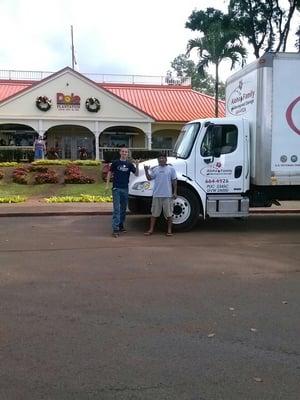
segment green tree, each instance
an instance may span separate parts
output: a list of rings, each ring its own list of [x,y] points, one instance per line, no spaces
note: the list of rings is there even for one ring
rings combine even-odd
[[[247,40],[249,44],[253,47],[255,57],[259,58],[262,52],[275,51],[285,51],[290,30],[290,26],[295,10],[300,4],[300,0],[287,0],[281,5],[279,0],[230,0],[228,10],[228,14],[236,27]],[[288,7],[284,8],[286,4]]]
[[[177,77],[183,78],[187,78],[187,77],[191,79],[191,85],[193,89],[211,96],[215,96],[215,79],[209,74],[205,70],[203,75],[199,75],[197,66],[194,61],[190,59],[186,54],[180,54],[171,62],[171,66]],[[219,82],[219,98],[224,99],[225,97],[225,86],[223,82]]]
[[[208,26],[206,31],[203,37],[192,39],[188,42],[187,49],[187,55],[194,49],[197,49],[199,56],[199,62],[197,66],[198,71],[202,77],[210,64],[215,65],[215,116],[218,116],[219,84],[219,68],[220,64],[223,60],[228,59],[231,61],[231,69],[233,69],[237,62],[241,61],[242,65],[244,64],[246,56],[246,51],[238,39],[238,33],[234,30],[229,28],[227,16],[222,19]]]

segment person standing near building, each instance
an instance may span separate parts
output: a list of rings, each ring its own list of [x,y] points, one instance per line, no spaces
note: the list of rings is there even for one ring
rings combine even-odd
[[[111,177],[113,173],[113,184],[112,191],[113,201],[113,205],[112,228],[114,237],[118,237],[121,232],[126,232],[124,225],[125,220],[126,216],[126,212],[128,201],[128,188],[130,173],[134,173],[138,177],[139,169],[139,162],[136,160],[135,165],[128,160],[128,148],[122,147],[120,150],[120,159],[113,161],[111,165],[107,175],[106,186],[106,190],[108,190]]]
[[[172,225],[173,205],[173,201],[177,196],[177,179],[176,172],[173,166],[167,164],[167,158],[165,154],[160,154],[158,157],[158,166],[151,168],[148,166],[144,166],[145,173],[148,180],[154,180],[153,196],[152,201],[150,224],[150,228],[144,235],[151,235],[154,229],[157,217],[160,217],[162,210],[167,220],[167,236],[172,236]]]
[[[45,151],[46,149],[44,139],[43,141],[43,136],[39,136],[38,139],[35,140],[34,145],[34,159],[36,160],[40,159],[44,159]]]

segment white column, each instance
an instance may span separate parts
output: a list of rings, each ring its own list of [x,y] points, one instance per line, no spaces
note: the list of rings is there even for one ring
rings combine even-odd
[[[42,136],[43,138],[45,131],[43,127],[43,120],[39,120],[38,123],[38,132],[39,136]]]
[[[95,121],[95,128],[93,134],[94,132],[95,138],[95,159],[98,160],[100,159],[99,154],[99,136],[100,138],[99,122],[97,121]]]
[[[97,160],[101,159],[99,157],[99,139],[100,133],[95,133],[95,159]]]
[[[145,133],[145,147],[149,150],[153,149],[152,148],[152,133],[151,128],[150,130],[146,130]]]

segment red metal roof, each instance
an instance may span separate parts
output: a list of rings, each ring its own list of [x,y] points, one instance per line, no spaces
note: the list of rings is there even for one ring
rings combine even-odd
[[[0,83],[0,101],[2,101],[9,97],[10,97],[24,89],[28,87],[32,86],[32,82],[25,81],[17,81],[1,80]]]
[[[139,110],[148,115],[158,122],[186,122],[194,119],[212,117],[214,116],[214,98],[210,96],[197,92],[186,86],[165,86],[126,84],[98,84],[98,85]],[[16,81],[2,80],[0,83],[0,102],[37,83],[38,82],[26,81]],[[219,116],[225,116],[225,103],[219,100]]]
[[[210,96],[197,92],[186,86],[160,86],[102,84],[100,85],[135,107],[149,115],[158,122],[186,122],[194,119],[212,117],[214,116],[214,98]],[[225,116],[225,103],[219,100],[219,117]]]

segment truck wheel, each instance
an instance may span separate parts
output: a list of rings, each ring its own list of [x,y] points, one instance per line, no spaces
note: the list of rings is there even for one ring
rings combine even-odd
[[[190,230],[194,227],[198,220],[200,212],[200,206],[199,201],[197,197],[193,192],[193,191],[186,187],[178,187],[178,197],[174,200],[173,223],[173,229],[176,231],[186,231]],[[163,220],[164,225],[167,223],[163,215],[160,219],[161,224]]]

